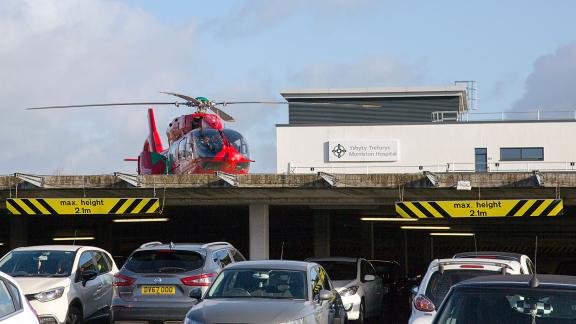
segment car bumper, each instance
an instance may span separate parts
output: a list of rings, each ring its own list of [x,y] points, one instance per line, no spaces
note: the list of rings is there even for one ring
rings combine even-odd
[[[357,320],[359,317],[360,311],[361,297],[357,294],[356,294],[349,296],[341,297],[344,308],[347,312],[348,319],[351,320]]]
[[[65,321],[68,309],[68,303],[66,298],[61,297],[61,298],[46,302],[41,302],[37,300],[29,300],[30,304],[37,314],[41,324],[57,324],[64,323]]]
[[[434,321],[434,316],[436,312],[430,313],[417,312],[412,314],[412,315],[409,319],[408,324],[430,324]]]
[[[144,307],[136,306],[132,307],[120,306],[111,306],[111,315],[112,319],[111,323],[126,321],[138,321],[154,323],[162,323],[165,321],[181,321],[183,322],[189,309],[193,306],[191,305],[185,305],[187,306],[173,307]]]

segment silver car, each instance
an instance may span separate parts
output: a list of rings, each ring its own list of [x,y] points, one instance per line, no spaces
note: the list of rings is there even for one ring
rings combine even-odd
[[[349,319],[364,323],[367,318],[379,317],[382,311],[383,289],[382,278],[378,276],[371,263],[365,259],[359,258],[337,257],[325,257],[321,258],[310,258],[306,261],[315,262],[323,266],[331,277],[337,290],[341,297]]]
[[[347,322],[346,314],[339,296],[333,287],[325,270],[319,264],[297,261],[262,260],[236,263],[225,268],[218,276],[202,300],[201,290],[196,289],[191,292],[191,297],[201,299],[199,303],[193,306],[186,316],[184,324],[237,323],[269,324],[273,323],[292,324],[309,324],[313,323],[332,324],[336,323],[341,324]]]
[[[120,271],[114,277],[113,285],[114,289],[111,311],[112,323],[132,323],[153,324],[170,322],[181,323],[186,313],[197,301],[189,296],[191,290],[196,288],[202,291],[206,291],[218,273],[227,265],[237,261],[246,260],[230,243],[218,242],[203,244],[163,244],[159,242],[152,242],[143,245],[132,253]]]

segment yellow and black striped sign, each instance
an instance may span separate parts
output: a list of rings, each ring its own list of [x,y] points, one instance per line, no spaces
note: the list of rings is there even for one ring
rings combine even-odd
[[[67,199],[53,198],[23,198],[21,199],[6,199],[6,206],[9,212],[15,215],[63,215],[84,214],[88,215],[105,214],[148,214],[157,213],[159,209],[159,203],[158,198],[71,198]]]
[[[476,217],[509,217],[532,216],[554,216],[561,215],[563,211],[563,201],[560,199],[530,199],[526,200],[478,200],[456,201],[428,201],[396,202],[396,211],[402,218],[453,218]]]

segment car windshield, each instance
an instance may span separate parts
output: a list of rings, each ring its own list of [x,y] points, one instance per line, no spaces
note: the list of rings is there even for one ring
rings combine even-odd
[[[10,251],[0,262],[0,271],[4,272],[14,277],[66,277],[70,275],[72,268],[76,252],[74,251]]]
[[[344,280],[351,281],[357,279],[357,262],[353,261],[313,261],[323,266],[333,281],[339,281]]]
[[[443,272],[437,271],[433,273],[427,285],[425,295],[433,302],[436,307],[440,306],[452,285],[471,278],[484,275],[493,275],[499,273],[495,271],[481,270],[444,270]]]
[[[135,273],[175,273],[186,272],[198,269],[202,267],[204,263],[203,257],[198,253],[193,251],[177,250],[141,250],[133,253],[125,263],[124,268]]]
[[[504,323],[525,324],[540,323],[553,324],[576,323],[576,295],[573,290],[557,290],[538,288],[484,288],[459,288],[451,294],[445,305],[437,316],[438,324],[485,323]]]
[[[399,270],[399,265],[396,264],[391,262],[377,262],[371,261],[371,262],[375,269],[378,274],[384,277],[386,277],[390,279],[394,279],[398,274]]]
[[[269,269],[234,269],[230,270],[224,270],[217,278],[204,298],[262,298],[306,300],[307,295],[306,276],[306,272],[302,271]]]

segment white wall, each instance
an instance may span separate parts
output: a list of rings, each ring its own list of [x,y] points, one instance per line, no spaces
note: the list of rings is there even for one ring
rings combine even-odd
[[[292,173],[306,173],[322,171],[333,173],[402,173],[421,172],[418,166],[423,166],[423,170],[439,172],[454,171],[474,171],[475,148],[487,148],[489,171],[576,170],[569,162],[576,162],[575,140],[576,136],[576,122],[517,122],[511,123],[495,122],[493,123],[472,123],[409,125],[301,126],[277,126],[277,173],[287,173],[290,165]],[[394,162],[328,162],[328,142],[337,140],[398,140],[399,159]],[[544,162],[500,162],[500,147],[544,147]]]

